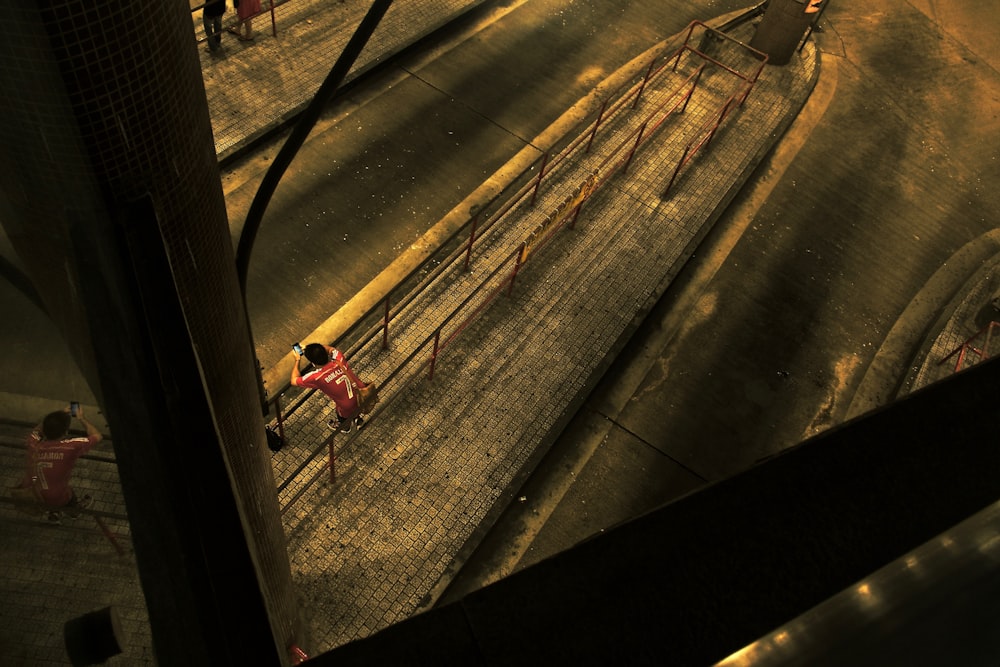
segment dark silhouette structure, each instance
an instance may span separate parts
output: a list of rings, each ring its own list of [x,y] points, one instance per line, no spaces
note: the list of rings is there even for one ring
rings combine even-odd
[[[10,2],[5,8],[10,30],[0,49],[0,81],[8,92],[2,129],[3,224],[48,312],[55,314],[115,430],[116,451],[158,658],[162,664],[283,664],[300,634],[269,464],[255,370],[197,58],[190,47],[190,20],[183,6],[156,2],[138,9],[130,2],[41,1],[27,6]],[[991,361],[816,438],[729,480],[713,485],[467,597],[314,659],[317,664],[664,664],[706,664],[715,662],[995,502],[1000,495],[1000,451],[995,445],[1000,366]],[[158,39],[134,45],[150,24],[158,26]]]
[[[41,299],[63,333],[114,429],[119,468],[157,652],[162,664],[279,664],[294,636],[295,607],[258,402],[253,355],[245,323],[199,63],[190,43],[191,22],[184,6],[166,2],[141,9],[120,0],[103,3],[39,1],[4,6],[12,38],[4,41],[0,77],[7,94],[1,131],[4,227]],[[157,39],[135,43],[157,25]]]

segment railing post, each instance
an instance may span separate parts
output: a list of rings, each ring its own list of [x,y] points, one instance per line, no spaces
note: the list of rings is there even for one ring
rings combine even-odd
[[[963,345],[957,359],[954,371],[955,372],[961,371],[964,360],[966,352],[968,345]]]
[[[710,144],[716,132],[727,116],[730,107],[734,98],[730,98],[721,111],[718,119],[711,131],[705,143],[706,145]]]
[[[283,422],[284,422],[281,406],[280,394],[275,397],[274,402],[279,436],[284,442],[285,438]]]
[[[990,355],[989,350],[992,338],[993,330],[997,323],[992,321],[986,326],[986,332],[985,339],[983,347],[983,357],[987,359]]]
[[[530,205],[534,205],[539,187],[547,165],[549,155],[547,151],[543,156],[539,172],[532,194]]]
[[[636,108],[643,92],[649,80],[656,62],[655,57],[651,62],[647,69],[647,71],[639,88],[636,93],[635,99],[631,107],[632,109]]]
[[[467,272],[469,269],[470,259],[478,224],[479,217],[479,213],[477,212],[472,221],[472,226],[467,249],[463,270]]]
[[[578,217],[583,204],[587,200],[583,200],[575,207],[573,215],[570,222],[569,229],[575,229],[575,224]]]
[[[674,183],[679,172],[690,150],[691,146],[689,143],[685,148],[674,172],[667,185],[661,197],[662,199],[666,199],[671,188]]]
[[[627,173],[628,168],[633,157],[640,144],[648,121],[643,123],[640,127],[636,140],[622,169],[622,174]]]
[[[679,48],[673,62],[672,68],[672,72],[676,72],[678,67],[681,56],[686,50],[690,50],[686,43],[680,48]]]
[[[696,73],[695,78],[690,89],[685,97],[680,113],[684,113],[690,100],[694,93],[700,80],[700,78],[705,68],[703,63],[698,69]]]
[[[527,242],[522,242],[520,249],[516,254],[515,265],[511,275],[507,295],[511,295],[514,287],[514,283],[519,271],[521,265],[526,258],[527,252]]]
[[[94,514],[93,516],[100,530],[113,547],[119,556],[124,556],[125,552],[114,535],[100,516]]]
[[[595,121],[594,127],[591,133],[586,146],[585,153],[589,153],[593,140],[595,137],[599,126],[603,119],[603,116],[607,106],[608,101],[606,97],[602,104],[601,108]]]
[[[766,55],[752,78],[749,82],[743,95],[740,100],[740,107],[744,104],[749,95],[759,78],[767,61]]]
[[[385,306],[384,308],[383,329],[383,334],[382,349],[384,350],[388,349],[388,336],[390,317],[390,299],[391,293],[386,295],[384,302]]]
[[[435,332],[434,342],[429,369],[429,379],[433,381],[437,355],[438,355],[441,331],[440,328]]]

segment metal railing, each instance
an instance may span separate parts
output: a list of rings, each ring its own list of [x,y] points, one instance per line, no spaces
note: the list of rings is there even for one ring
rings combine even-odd
[[[995,352],[990,348],[993,343],[993,334],[995,329],[1000,326],[1000,322],[992,321],[985,326],[940,360],[937,365],[943,365],[951,359],[955,358],[954,372],[958,372],[990,358]]]
[[[277,19],[276,10],[294,1],[292,0],[283,0],[276,2],[272,0],[261,0],[261,11],[248,17],[250,21],[266,14],[270,16],[271,36],[277,37]],[[208,38],[203,29],[203,17],[202,13],[205,7],[205,2],[191,8],[192,19],[197,43],[206,43]],[[242,22],[234,12],[224,14],[222,30],[227,31]],[[237,18],[224,18],[228,16]]]
[[[0,504],[10,505],[19,512],[35,521],[47,523],[46,517],[49,513],[70,514],[75,517],[90,516],[94,519],[98,529],[114,549],[119,556],[126,556],[126,551],[118,540],[129,538],[112,531],[105,520],[110,520],[118,524],[128,525],[128,518],[123,515],[87,507],[50,507],[39,501],[23,500],[0,494]],[[86,461],[95,464],[111,464],[117,468],[116,458],[94,453],[87,453],[78,458],[80,462]],[[7,442],[0,442],[0,446],[6,450],[17,451],[19,456],[24,456],[26,446],[22,443],[15,444]],[[27,430],[33,426],[8,422],[9,425],[16,425]],[[97,489],[92,487],[92,491],[97,498]],[[78,468],[76,477],[81,477],[81,472]],[[70,432],[76,436],[80,432]]]
[[[745,82],[741,91],[734,92],[723,104],[717,116],[708,119],[685,147],[674,171],[662,195],[664,199],[668,197],[670,191],[683,167],[687,165],[703,147],[707,147],[721,126],[728,118],[734,107],[743,105],[767,62],[768,56],[762,52],[739,42],[726,34],[718,31],[709,34],[735,42],[759,59],[759,66],[747,73],[743,73],[713,58],[702,50],[691,47],[690,42],[694,24],[689,27],[686,44],[677,54],[674,69],[684,50],[690,50],[702,58],[716,66],[722,68]]]
[[[502,191],[473,215],[442,244],[436,254],[405,277],[337,342],[351,359],[364,350],[390,350],[390,331],[414,326],[420,315],[413,306],[417,299],[440,287],[446,279],[460,280],[470,272],[474,252],[491,231],[500,236],[508,228],[497,225],[517,209],[534,210],[543,181],[548,184],[572,156],[589,154],[600,129],[610,127],[610,121],[638,108],[643,92],[658,78],[675,74],[682,56],[688,55],[702,62],[651,109],[632,123],[634,128],[623,137],[572,191],[533,229],[503,255],[496,267],[404,355],[393,363],[387,375],[379,383],[384,400],[369,417],[390,406],[405,386],[426,373],[431,380],[439,357],[499,296],[512,290],[519,271],[551,241],[558,230],[574,224],[584,203],[616,174],[626,172],[637,150],[660,130],[671,117],[685,112],[708,65],[733,76],[734,90],[695,132],[695,138],[710,124],[712,134],[733,109],[746,99],[767,57],[724,35],[720,36],[751,52],[754,59],[762,59],[761,65],[748,76],[689,46],[696,28],[718,32],[699,22],[691,23],[682,46],[655,56],[642,77],[618,88],[607,97],[598,110],[563,137],[556,153],[547,152]],[[331,481],[336,478],[334,442],[337,434],[332,432],[277,487],[280,495],[327,450],[329,454],[329,464],[317,470],[282,504],[282,514],[329,470]],[[286,383],[270,400],[275,406],[278,432],[285,438],[284,421],[310,398],[314,391],[304,391],[283,408],[282,396],[291,389]],[[404,294],[395,303],[392,298],[396,292]],[[358,436],[352,432],[344,446]]]

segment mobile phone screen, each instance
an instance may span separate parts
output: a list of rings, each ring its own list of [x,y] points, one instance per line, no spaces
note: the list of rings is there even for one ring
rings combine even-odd
[[[76,417],[79,412],[79,402],[71,402],[70,406],[70,410],[71,416]]]
[[[292,347],[293,351],[297,354],[301,355],[303,351],[302,348],[299,343],[296,343],[292,345]]]

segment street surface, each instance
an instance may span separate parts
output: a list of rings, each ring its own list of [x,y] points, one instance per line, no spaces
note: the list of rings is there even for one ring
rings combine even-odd
[[[823,54],[821,79],[800,118],[718,224],[533,477],[444,600],[538,561],[645,511],[735,473],[867,410],[886,404],[902,389],[917,354],[946,303],[994,253],[1000,195],[993,186],[1000,175],[1000,37],[996,17],[970,1],[876,0],[862,5],[831,0],[816,38]],[[249,301],[260,361],[268,367],[315,328],[564,111],[617,68],[696,18],[709,18],[746,6],[746,2],[697,2],[524,0],[491,7],[357,84],[328,113],[294,162],[265,217],[251,266]],[[89,403],[94,399],[44,316],[4,282],[0,299],[18,326],[3,329],[8,393]],[[258,182],[281,142],[278,138],[224,167],[223,179],[234,243]],[[59,396],[52,396],[52,374],[33,372],[42,360],[59,368]],[[382,95],[389,89],[405,94],[406,105]]]
[[[820,80],[800,117],[734,203],[546,459],[505,517],[452,589],[449,600],[707,484],[731,476],[761,460],[860,413],[890,402],[902,386],[931,326],[957,290],[997,249],[988,239],[1000,219],[1000,193],[990,185],[1000,177],[1000,40],[996,16],[986,19],[977,3],[880,0],[866,4],[830,3],[815,37],[822,53]],[[945,278],[930,279],[944,266]]]
[[[351,90],[329,110],[291,165],[267,211],[252,256],[248,286],[248,300],[259,359],[266,369],[286,355],[290,344],[314,330],[399,255],[562,114],[615,71],[652,46],[682,30],[692,20],[714,17],[747,6],[738,0],[714,1],[630,2],[623,0],[596,3],[533,0],[494,5],[494,10],[478,12],[448,32],[447,40],[423,44],[419,52],[395,61]],[[237,237],[261,178],[284,136],[224,169],[223,180],[231,227]]]

